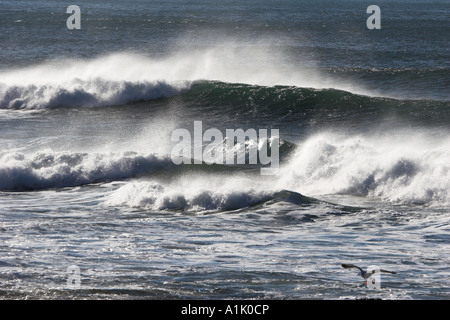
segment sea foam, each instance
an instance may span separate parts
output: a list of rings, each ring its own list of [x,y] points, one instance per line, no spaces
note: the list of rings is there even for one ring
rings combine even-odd
[[[442,134],[401,132],[394,132],[371,136],[359,135],[351,136],[327,133],[318,134],[311,137],[299,146],[288,164],[282,167],[278,183],[284,187],[294,191],[300,191],[309,195],[340,194],[375,197],[384,199],[391,202],[405,204],[430,204],[445,205],[450,203],[450,141],[447,136]]]

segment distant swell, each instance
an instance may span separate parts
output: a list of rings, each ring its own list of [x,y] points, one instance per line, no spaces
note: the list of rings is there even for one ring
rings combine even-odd
[[[154,155],[139,155],[135,153],[101,154],[58,152],[40,152],[32,155],[27,155],[20,153],[9,154],[0,156],[0,191],[26,191],[53,188],[72,187],[101,182],[124,179],[144,174],[149,174],[172,166],[170,158],[159,158]]]

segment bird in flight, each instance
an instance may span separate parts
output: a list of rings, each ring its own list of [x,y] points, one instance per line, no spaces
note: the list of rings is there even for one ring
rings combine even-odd
[[[396,272],[384,270],[383,269],[375,270],[371,270],[371,272],[368,272],[357,266],[352,264],[341,264],[342,267],[347,269],[352,268],[360,269],[359,270],[359,275],[365,279],[367,279],[374,274],[378,272],[380,272],[392,274],[396,274]]]

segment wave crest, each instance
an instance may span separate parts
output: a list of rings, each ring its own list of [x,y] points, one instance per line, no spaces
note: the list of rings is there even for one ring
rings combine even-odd
[[[38,85],[32,84],[22,86],[18,85],[8,86],[4,84],[0,84],[0,109],[39,109],[61,107],[86,107],[119,105],[144,100],[149,100],[168,97],[179,94],[186,90],[190,85],[186,82],[181,82],[169,84],[163,81],[157,81],[151,82],[109,81],[98,78],[93,80],[87,80],[75,79],[65,83],[53,84],[42,84]]]
[[[450,158],[450,141],[444,137],[421,136],[417,133],[413,134],[406,135],[366,137],[361,136],[347,137],[339,137],[335,135],[321,134],[310,138],[298,148],[287,165],[282,169],[280,183],[293,190],[301,190],[311,195],[324,194],[345,194],[349,195],[377,197],[396,203],[407,204],[428,204],[445,205],[450,203],[450,166],[448,162]]]
[[[173,165],[170,158],[159,158],[154,154],[140,155],[133,152],[100,154],[57,152],[41,152],[31,155],[27,155],[20,153],[11,153],[4,155],[0,155],[0,191],[20,191],[79,186],[93,183],[124,179],[169,168]]]
[[[275,203],[289,203],[298,206],[316,204],[322,203],[318,200],[298,193],[286,190],[277,191],[268,189],[265,190],[251,187],[246,183],[237,183],[236,180],[228,180],[216,184],[209,179],[207,181],[199,182],[203,178],[199,178],[194,185],[183,186],[183,182],[179,180],[176,185],[169,184],[163,185],[156,182],[140,180],[126,182],[126,183],[105,198],[104,204],[108,206],[125,206],[147,210],[158,211],[205,212],[214,212],[233,211],[266,204],[269,205]]]

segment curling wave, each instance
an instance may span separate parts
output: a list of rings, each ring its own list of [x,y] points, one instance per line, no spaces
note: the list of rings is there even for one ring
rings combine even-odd
[[[422,135],[418,133],[404,132],[403,134],[391,135],[387,134],[370,137],[364,136],[342,136],[324,133],[316,135],[308,139],[296,149],[289,163],[281,169],[280,184],[291,190],[300,190],[308,195],[341,194],[360,196],[378,197],[394,203],[409,204],[446,205],[450,204],[450,140],[443,132],[433,137],[430,132]]]
[[[66,83],[37,85],[33,84],[22,86],[17,85],[9,86],[0,83],[0,109],[40,109],[62,107],[94,107],[119,105],[144,100],[149,100],[168,97],[179,94],[190,86],[186,83],[170,84],[162,81],[148,82],[109,81],[98,78],[97,79],[85,81],[86,80],[75,79]]]
[[[259,189],[241,185],[237,188],[236,181],[229,180],[224,184],[218,184],[211,189],[211,181],[196,184],[187,188],[183,187],[183,183],[175,185],[164,185],[156,182],[137,180],[127,182],[122,186],[106,197],[104,204],[108,206],[120,206],[120,205],[148,210],[159,211],[206,212],[232,211],[267,204],[284,202],[293,204],[297,206],[317,204],[322,203],[319,200],[305,196],[299,193],[286,190],[275,191]],[[208,187],[204,186],[209,183]]]
[[[159,59],[153,59],[142,55],[127,53],[116,53],[88,60],[78,60],[68,59],[60,61],[56,60],[26,68],[0,72],[0,109],[37,109],[67,106],[107,106],[171,96],[180,93],[189,88],[193,82],[202,80],[252,84],[262,86],[291,85],[299,87],[324,88],[335,87],[342,90],[353,90],[360,93],[366,91],[338,82],[329,82],[318,74],[317,70],[303,70],[293,73],[280,65],[280,61],[273,59],[273,55],[265,49],[257,49],[259,60],[255,62],[253,58],[255,48],[249,48],[250,53],[235,46],[219,46],[196,52],[182,52]]]
[[[140,175],[152,173],[169,168],[173,165],[170,158],[159,158],[155,155],[140,155],[133,152],[100,154],[57,152],[40,152],[30,155],[19,153],[11,153],[0,155],[0,191],[26,191],[53,188],[72,187],[101,182],[125,179]]]

